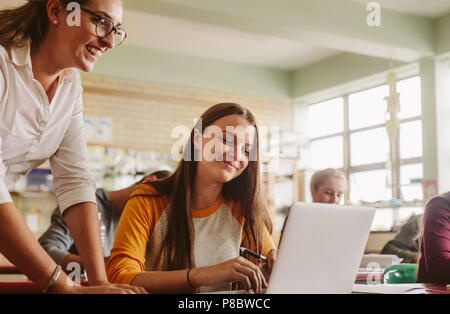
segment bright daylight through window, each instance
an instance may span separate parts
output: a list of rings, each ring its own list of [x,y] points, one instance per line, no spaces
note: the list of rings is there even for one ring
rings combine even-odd
[[[312,171],[329,167],[342,170],[348,177],[349,185],[345,201],[354,204],[377,204],[379,208],[372,227],[376,230],[390,230],[393,225],[405,220],[412,214],[421,212],[421,206],[415,206],[424,199],[421,183],[423,177],[422,150],[421,91],[420,76],[415,76],[398,81],[396,87],[399,94],[400,110],[397,116],[400,121],[398,143],[394,143],[399,151],[398,173],[400,178],[397,183],[393,182],[393,175],[390,140],[386,123],[388,118],[386,98],[389,94],[389,86],[386,84],[318,103],[309,106],[310,142],[310,162],[309,166]],[[395,188],[399,188],[399,198],[393,200]]]

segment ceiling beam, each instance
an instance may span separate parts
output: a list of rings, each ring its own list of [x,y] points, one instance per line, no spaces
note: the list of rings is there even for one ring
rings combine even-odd
[[[148,0],[144,1],[125,1],[125,7],[130,10],[150,13],[200,23],[233,29],[245,32],[277,37],[337,50],[359,54],[396,60],[410,62],[434,55],[435,51],[435,24],[433,19],[405,14],[381,8],[381,25],[377,27],[371,27],[367,25],[367,17],[370,13],[364,4],[343,0],[244,0],[188,0]]]

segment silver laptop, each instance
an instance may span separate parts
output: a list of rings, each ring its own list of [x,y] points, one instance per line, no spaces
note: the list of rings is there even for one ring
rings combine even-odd
[[[293,294],[306,293],[339,294],[351,293],[352,289],[368,238],[375,212],[374,208],[339,205],[321,204],[316,203],[310,204],[297,202],[292,206],[286,219],[281,236],[277,259],[274,266],[268,286],[267,293],[272,294]]]

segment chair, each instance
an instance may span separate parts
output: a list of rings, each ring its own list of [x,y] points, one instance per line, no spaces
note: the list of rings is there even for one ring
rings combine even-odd
[[[408,263],[404,263],[402,264],[398,264],[390,266],[385,269],[383,273],[383,284],[399,284],[412,283],[416,283],[417,279],[417,272],[418,264]]]

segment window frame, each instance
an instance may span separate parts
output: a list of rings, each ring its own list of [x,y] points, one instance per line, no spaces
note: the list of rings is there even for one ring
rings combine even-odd
[[[386,128],[386,121],[385,123],[373,125],[350,130],[349,119],[349,97],[350,95],[386,85],[386,83],[382,83],[374,86],[352,91],[351,93],[346,93],[342,95],[322,100],[308,105],[308,107],[338,98],[343,98],[343,118],[344,120],[343,131],[309,139],[309,144],[315,141],[338,136],[342,136],[343,140],[343,168],[339,168],[344,174],[349,182],[350,176],[353,173],[374,170],[386,169],[386,162],[380,162],[355,166],[351,166],[351,143],[350,139],[352,134],[357,132],[366,131],[379,128]],[[423,164],[423,151],[422,156],[402,159],[398,153],[397,160],[388,159],[387,162],[391,162],[391,164],[396,166],[391,167],[391,176],[392,180],[391,184],[392,194],[392,198],[401,198],[400,166],[411,164]],[[422,110],[420,115],[403,119],[399,119],[400,126],[404,123],[418,121],[423,125],[422,118]],[[344,198],[345,202],[348,203],[350,198],[351,188],[349,183],[347,193],[345,193]],[[397,84],[402,81],[419,76],[417,73],[397,80]],[[400,146],[399,141],[397,144],[397,149],[399,152]]]

